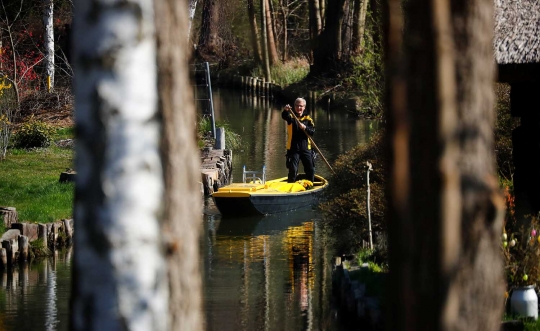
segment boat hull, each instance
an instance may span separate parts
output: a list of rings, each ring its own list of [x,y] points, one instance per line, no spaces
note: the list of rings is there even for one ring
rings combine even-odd
[[[223,216],[237,216],[260,215],[266,215],[280,213],[305,208],[310,208],[318,202],[320,195],[328,184],[326,180],[320,176],[316,176],[316,182],[320,184],[309,190],[298,192],[283,193],[272,190],[260,185],[252,184],[236,184],[236,186],[227,186],[212,195],[216,206]],[[269,182],[274,182],[287,179],[286,178],[275,180]]]

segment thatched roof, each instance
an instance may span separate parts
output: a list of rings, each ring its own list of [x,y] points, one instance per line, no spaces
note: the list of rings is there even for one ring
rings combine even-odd
[[[495,27],[494,44],[495,58],[498,64],[523,64],[540,63],[540,0],[495,0]]]

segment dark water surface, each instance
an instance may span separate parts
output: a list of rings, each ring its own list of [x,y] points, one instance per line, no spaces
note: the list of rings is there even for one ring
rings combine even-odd
[[[204,309],[207,330],[340,330],[331,305],[331,251],[325,246],[317,212],[307,209],[274,216],[222,220],[211,199],[205,200],[201,246],[204,294]],[[33,330],[68,330],[71,283],[71,250],[64,250],[50,258],[0,274],[0,330],[18,331]],[[250,170],[261,169],[265,164],[269,178],[286,176],[285,160],[286,126],[280,115],[282,105],[277,105],[233,91],[217,89],[213,96],[217,120],[226,120],[231,129],[241,134],[243,139],[242,150],[233,152],[233,180],[241,181],[243,164]],[[365,143],[380,125],[375,121],[364,121],[349,117],[346,111],[329,111],[311,107],[308,100],[307,112],[313,117],[316,125],[315,142],[327,159],[332,162],[341,154],[360,143]],[[331,173],[319,157],[316,169],[317,173],[327,177]]]
[[[5,270],[1,273],[0,310],[0,330],[24,331],[29,330],[35,331],[46,330],[69,330],[69,300],[71,289],[71,269],[72,249],[57,251],[53,257],[42,259],[29,265],[17,265],[10,270]]]

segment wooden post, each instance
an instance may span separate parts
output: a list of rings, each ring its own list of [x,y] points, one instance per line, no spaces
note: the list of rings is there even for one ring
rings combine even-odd
[[[11,228],[11,224],[16,222],[18,221],[18,217],[17,213],[16,208],[12,207],[0,207],[0,218],[4,223],[6,229],[7,229]]]
[[[225,129],[222,127],[220,127],[216,129],[216,137],[214,149],[224,150],[225,148]]]
[[[14,258],[14,253],[12,242],[11,240],[5,240],[1,243],[6,253],[6,263],[8,266],[12,265]]]
[[[48,247],[47,228],[48,227],[44,224],[38,224],[38,239],[41,239],[43,242],[44,247]]]
[[[67,237],[67,245],[71,244],[73,235],[73,228],[72,228],[70,220],[66,219],[64,219],[63,222],[65,233]]]
[[[368,219],[369,239],[369,246],[371,250],[373,250],[372,229],[371,225],[370,204],[370,191],[369,172],[373,170],[372,165],[369,161],[366,162],[367,168],[367,213]]]
[[[0,248],[0,258],[2,266],[5,268],[7,267],[7,253],[5,248]]]
[[[29,244],[28,237],[23,235],[19,235],[18,237],[19,255],[19,261],[22,262],[26,262],[28,258],[28,252]]]

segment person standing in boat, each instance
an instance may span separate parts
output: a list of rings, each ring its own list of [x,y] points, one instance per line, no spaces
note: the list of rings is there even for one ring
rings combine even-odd
[[[307,136],[313,136],[315,129],[314,120],[308,115],[304,115],[306,104],[306,100],[302,98],[296,98],[294,105],[294,116],[291,112],[291,105],[286,105],[282,113],[282,117],[287,123],[287,142],[286,165],[288,169],[288,183],[295,183],[298,172],[299,163],[301,160],[308,180],[314,182],[315,167],[314,158],[314,154],[311,148],[311,143]]]

